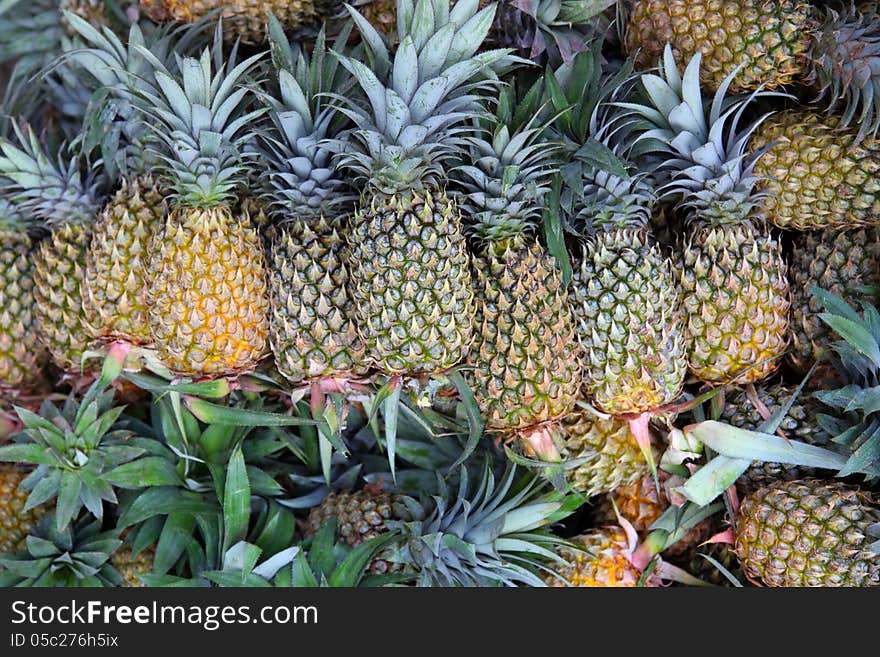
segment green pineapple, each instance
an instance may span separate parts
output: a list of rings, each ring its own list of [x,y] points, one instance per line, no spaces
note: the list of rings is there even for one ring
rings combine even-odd
[[[736,517],[735,528],[736,538],[735,549],[746,577],[772,587],[832,586],[863,587],[880,585],[880,549],[876,543],[880,532],[880,507],[877,500],[868,493],[839,482],[805,479],[790,481],[778,481],[757,490],[743,500]]]
[[[767,151],[755,162],[754,173],[761,178],[760,189],[765,192],[761,200],[761,206],[772,224],[784,229],[803,231],[830,229],[839,231],[877,225],[880,221],[880,144],[875,137],[856,143],[858,134],[854,128],[841,127],[839,117],[822,115],[807,108],[780,111],[767,119],[754,133],[749,147],[752,152]]]
[[[443,171],[464,144],[465,126],[461,125],[474,109],[472,81],[490,66],[508,61],[507,51],[491,51],[475,54],[487,34],[494,15],[494,5],[477,12],[477,2],[460,2],[450,11],[447,0],[399,0],[398,9],[399,44],[392,58],[379,34],[355,10],[350,10],[364,39],[371,67],[347,56],[339,59],[363,88],[370,106],[366,110],[352,105],[343,109],[357,124],[342,162],[363,191],[350,228],[352,273],[351,280],[359,327],[366,340],[369,358],[385,374],[429,375],[449,369],[466,357],[473,333],[473,290],[458,201],[444,190]]]
[[[661,166],[670,178],[663,191],[664,198],[676,200],[687,213],[693,229],[680,248],[678,269],[690,371],[702,381],[715,384],[736,381],[743,384],[763,380],[775,371],[788,343],[790,295],[787,271],[779,241],[764,228],[764,216],[755,210],[760,201],[754,191],[757,180],[752,171],[760,154],[745,155],[747,140],[756,125],[741,133],[736,133],[740,112],[757,95],[725,105],[726,87],[722,86],[705,108],[699,80],[700,60],[699,52],[688,64],[683,76],[678,71],[670,48],[666,50],[660,75],[646,74],[641,77],[649,100],[646,105],[634,103],[627,106],[645,118],[650,130],[643,135],[669,156]]]
[[[872,294],[862,292],[859,288],[880,286],[880,231],[876,227],[843,231],[829,230],[807,232],[796,235],[793,244],[789,273],[792,291],[792,346],[788,359],[798,370],[805,373],[822,355],[832,341],[831,333],[819,317],[822,303],[809,292],[812,287],[818,287],[845,298],[853,308],[858,301],[872,300]]]
[[[34,288],[32,265],[33,239],[29,232],[30,224],[10,202],[0,199],[0,265],[0,390],[7,392],[29,388],[38,381],[44,348],[40,342],[36,326]]]
[[[6,140],[0,144],[3,154],[0,158],[0,174],[4,179],[1,184],[21,212],[34,217],[51,230],[51,234],[40,243],[33,257],[33,269],[36,325],[41,340],[56,364],[67,373],[80,373],[82,355],[91,343],[85,324],[82,296],[86,254],[91,238],[94,221],[101,204],[98,180],[92,173],[84,177],[79,170],[80,163],[76,156],[65,161],[60,153],[55,160],[45,149],[31,129],[26,135],[16,127],[19,147]]]
[[[279,372],[293,383],[325,377],[342,378],[365,373],[364,344],[357,328],[350,279],[349,253],[344,230],[355,196],[332,161],[333,153],[322,144],[328,137],[336,135],[343,127],[326,94],[344,94],[354,83],[335,55],[341,53],[347,34],[342,34],[331,51],[326,50],[322,31],[310,55],[301,52],[295,61],[285,38],[278,34],[279,24],[272,31],[273,46],[278,66],[278,90],[267,98],[274,129],[263,134],[265,159],[268,165],[267,189],[260,199],[266,204],[273,233],[267,249],[271,298],[270,343]]]
[[[553,145],[541,141],[541,129],[527,124],[517,128],[514,117],[517,101],[514,89],[508,93],[502,90],[495,118],[485,126],[485,135],[472,138],[469,156],[453,175],[464,193],[460,202],[465,221],[479,251],[473,262],[476,298],[475,338],[467,361],[470,383],[488,430],[520,436],[530,448],[546,459],[555,456],[555,448],[544,451],[552,443],[537,437],[573,410],[581,385],[581,363],[572,314],[558,267],[534,236],[549,188],[549,176],[552,170]]]

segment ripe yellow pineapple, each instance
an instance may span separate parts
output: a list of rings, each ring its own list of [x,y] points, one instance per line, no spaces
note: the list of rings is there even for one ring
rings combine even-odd
[[[708,88],[717,89],[739,64],[744,64],[730,87],[731,92],[756,89],[762,83],[771,88],[788,85],[800,75],[809,45],[810,4],[803,0],[634,0],[627,3],[624,43],[627,52],[638,51],[637,62],[643,69],[655,65],[667,43],[671,44],[676,61],[688,61],[699,51],[702,55],[701,81]]]
[[[552,587],[636,587],[642,572],[630,561],[631,551],[624,531],[616,526],[607,528],[594,529],[571,540],[579,549],[564,547],[558,550],[560,554],[568,563],[564,565],[557,565],[556,570],[563,579],[553,575],[546,575],[545,582]]]
[[[225,35],[230,39],[240,38],[244,43],[256,44],[264,41],[266,37],[266,24],[269,13],[273,13],[288,29],[295,30],[307,26],[329,16],[329,12],[339,6],[334,2],[317,2],[311,0],[141,0],[140,5],[151,19],[158,22],[169,21],[189,23],[195,22],[210,14],[215,17],[223,17]],[[324,9],[324,15],[319,15],[319,9]]]
[[[771,116],[755,131],[750,146],[753,152],[770,149],[755,162],[754,174],[762,179],[759,188],[767,193],[760,201],[769,221],[780,228],[804,231],[823,229],[842,230],[880,224],[880,143],[875,139],[866,139],[856,145],[857,131],[840,126],[837,118],[825,117],[813,111],[798,109],[783,111]]]
[[[842,109],[843,124],[857,123],[859,139],[875,134],[880,126],[880,107],[876,99],[876,86],[880,77],[880,50],[877,45],[880,29],[876,5],[856,7],[854,3],[810,3],[804,0],[622,0],[626,11],[624,44],[628,52],[638,51],[638,61],[644,67],[652,67],[669,43],[678,61],[687,61],[700,52],[704,62],[700,79],[707,88],[716,89],[730,76],[737,73],[730,84],[730,92],[752,91],[760,87],[773,89],[797,82],[811,85],[831,111]]]
[[[268,295],[262,243],[247,214],[237,216],[232,213],[235,190],[245,174],[241,161],[243,144],[254,136],[249,124],[259,113],[245,110],[248,97],[240,79],[257,64],[258,55],[231,68],[212,73],[211,52],[206,49],[200,59],[182,58],[182,77],[173,76],[159,60],[153,60],[153,74],[163,90],[157,94],[138,88],[144,111],[157,121],[159,159],[164,158],[159,181],[173,190],[172,210],[165,218],[163,236],[151,253],[148,268],[153,277],[147,298],[151,337],[157,351],[170,370],[183,376],[200,377],[233,376],[253,369],[266,352],[268,332]],[[208,113],[209,124],[191,120],[198,108]]]

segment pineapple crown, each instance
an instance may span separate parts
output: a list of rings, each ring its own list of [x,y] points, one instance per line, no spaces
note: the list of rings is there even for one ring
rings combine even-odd
[[[536,60],[543,55],[551,61],[569,62],[577,53],[589,48],[592,32],[602,19],[603,12],[615,4],[616,0],[511,0],[502,4],[501,10],[504,14],[499,27],[505,35],[519,38],[513,42],[519,48],[529,48],[529,59]],[[504,11],[509,4],[515,11]],[[509,39],[504,39],[504,43],[510,43]],[[600,26],[599,32],[605,32]]]
[[[41,66],[60,49],[64,32],[57,0],[6,0],[0,4],[0,63],[25,58],[25,67],[32,71]]]
[[[558,559],[552,547],[562,540],[539,530],[571,513],[564,498],[544,493],[535,479],[524,481],[517,478],[515,467],[510,467],[498,480],[488,464],[474,487],[467,472],[463,467],[456,492],[452,493],[444,480],[438,478],[439,493],[433,497],[432,510],[421,519],[389,522],[388,527],[401,533],[397,547],[401,560],[414,566],[418,572],[417,583],[423,586],[513,586],[521,584],[536,586],[544,586],[538,572],[548,568],[541,562]]]
[[[212,66],[212,50],[205,47],[200,58],[182,57],[175,53],[176,66],[180,73],[173,74],[164,63],[143,46],[136,46],[137,51],[151,64],[158,91],[140,88],[133,90],[138,99],[137,108],[153,120],[152,128],[156,138],[149,146],[160,163],[159,172],[173,190],[173,198],[179,206],[191,208],[207,208],[228,205],[247,176],[246,162],[257,156],[252,146],[255,141],[255,128],[249,127],[266,109],[248,110],[255,93],[241,80],[254,69],[262,54],[255,55],[236,65],[233,56],[228,63],[222,61],[222,51],[215,47]]]
[[[868,136],[875,137],[880,126],[880,15],[875,7],[862,12],[850,4],[838,11],[830,7],[824,7],[825,16],[821,26],[815,32],[811,51],[808,56],[811,67],[806,81],[819,89],[818,101],[826,100],[829,111],[837,111],[842,105],[841,126],[848,126],[855,118],[859,127],[856,139],[857,143]]]
[[[160,460],[149,455],[150,442],[133,437],[131,432],[120,428],[117,423],[125,407],[113,405],[114,391],[103,377],[95,381],[80,401],[71,394],[60,409],[48,399],[41,405],[39,414],[16,406],[16,411],[24,427],[13,443],[0,447],[0,461],[28,463],[38,466],[21,485],[30,492],[25,509],[33,508],[57,497],[55,519],[58,532],[64,530],[84,507],[96,518],[103,518],[103,499],[114,504],[118,501],[113,487],[130,488],[179,481],[176,473],[164,467]]]
[[[336,57],[330,56],[325,46],[325,32],[320,30],[310,55],[300,51],[295,60],[281,25],[274,16],[270,16],[270,39],[274,61],[278,72],[278,93],[265,96],[273,129],[261,133],[263,155],[270,166],[264,180],[270,209],[278,221],[319,219],[323,217],[332,218],[354,202],[355,198],[333,161],[334,154],[326,140],[340,131],[338,119],[342,116],[329,105],[328,93],[343,94],[354,82]],[[332,48],[333,53],[341,54],[351,29],[350,22],[336,40]]]
[[[83,179],[77,154],[72,154],[69,160],[65,160],[60,153],[66,150],[70,154],[70,148],[61,147],[54,162],[45,147],[29,125],[26,133],[17,125],[13,125],[19,146],[5,139],[0,139],[0,187],[7,199],[14,203],[20,213],[31,215],[51,228],[70,223],[86,223],[94,220],[101,206],[102,198],[99,192],[100,178],[93,172]]]
[[[834,365],[842,381],[841,387],[814,392],[812,396],[834,411],[834,416],[817,414],[816,421],[832,438],[833,442],[844,445],[852,453],[839,476],[845,476],[855,472],[880,471],[880,413],[875,402],[880,382],[880,313],[875,305],[862,301],[860,314],[846,301],[833,293],[812,286],[809,291],[821,303],[824,310],[818,317],[840,337],[831,343],[824,357]]]
[[[694,218],[714,224],[727,224],[746,221],[761,196],[753,191],[760,178],[753,175],[753,167],[766,148],[747,155],[746,150],[750,135],[769,114],[765,114],[744,131],[738,132],[738,125],[744,111],[754,99],[768,94],[759,90],[744,98],[728,98],[727,91],[739,69],[732,72],[719,87],[710,104],[705,109],[699,81],[700,53],[694,55],[681,75],[676,65],[671,47],[667,45],[659,65],[659,74],[642,74],[641,81],[648,100],[645,104],[619,103],[621,108],[630,110],[645,119],[648,128],[635,139],[643,145],[643,153],[655,149],[665,154],[666,158],[659,166],[659,171],[670,179],[659,189],[662,197],[679,199],[680,205],[693,211]]]
[[[500,92],[495,116],[483,123],[483,134],[466,137],[469,147],[469,163],[456,168],[452,176],[465,193],[459,201],[472,233],[478,240],[488,243],[503,243],[534,230],[542,212],[543,199],[549,189],[549,182],[554,170],[551,159],[558,148],[556,144],[540,140],[545,126],[536,126],[537,114],[524,125],[515,123],[516,91],[512,86]]]
[[[338,539],[335,522],[330,520],[314,536],[300,546],[289,546],[263,557],[268,551],[257,545],[243,541],[231,547],[224,556],[222,570],[204,571],[201,576],[219,586],[241,587],[246,586],[305,587],[338,587],[379,586],[402,578],[394,575],[376,576],[366,576],[369,564],[395,536],[391,532],[370,539],[354,547],[350,547]]]
[[[645,226],[649,220],[655,196],[650,180],[646,175],[633,173],[626,159],[631,145],[626,141],[633,126],[630,118],[613,104],[614,100],[624,95],[633,84],[633,59],[629,58],[614,72],[604,73],[602,63],[602,40],[597,38],[590,42],[590,46],[556,69],[548,69],[542,77],[550,107],[557,113],[552,122],[552,131],[563,144],[565,160],[559,171],[564,185],[560,200],[569,229],[581,234],[623,226]]]
[[[88,77],[85,86],[90,96],[83,121],[85,145],[86,151],[100,144],[103,161],[108,170],[128,175],[142,175],[148,173],[155,163],[147,149],[150,131],[133,104],[132,98],[138,89],[155,93],[157,89],[153,66],[139,49],[146,49],[167,67],[174,67],[173,53],[189,53],[200,43],[201,24],[187,25],[173,29],[163,26],[150,31],[147,38],[138,23],[131,24],[125,44],[109,27],[96,28],[72,12],[64,12],[67,22],[87,46],[70,50],[59,60],[61,64],[75,66]]]
[[[338,97],[339,110],[351,118],[356,127],[349,138],[337,141],[336,147],[343,152],[341,163],[367,184],[385,194],[437,184],[445,164],[465,147],[463,136],[472,131],[465,123],[481,110],[480,92],[493,83],[485,78],[492,73],[491,67],[507,65],[515,61],[508,49],[477,52],[491,26],[495,11],[495,4],[478,11],[478,0],[463,0],[450,9],[448,0],[397,0],[399,45],[392,59],[385,41],[367,19],[352,8],[348,8],[364,41],[366,63],[352,57],[337,55],[345,68],[350,71],[365,93],[370,108],[361,108],[347,99]]]
[[[17,205],[6,198],[0,197],[0,233],[11,232],[24,232],[29,230],[31,226],[31,222],[29,217],[21,212],[20,208]]]
[[[580,182],[583,188],[582,196],[575,204],[573,213],[569,220],[572,228],[578,232],[587,233],[597,230],[606,231],[626,227],[642,227],[649,224],[656,197],[653,181],[649,174],[629,172],[625,166],[614,165],[607,168],[582,167]]]
[[[34,533],[25,539],[25,551],[0,555],[0,587],[88,587],[119,586],[123,585],[123,578],[109,560],[122,543],[114,531],[101,532],[101,521],[84,516],[74,523],[68,523],[60,530],[54,513],[50,512],[43,517]]]

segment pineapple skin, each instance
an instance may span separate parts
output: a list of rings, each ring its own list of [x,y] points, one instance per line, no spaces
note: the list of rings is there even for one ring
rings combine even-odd
[[[855,488],[841,483],[808,479],[777,482],[754,492],[743,500],[737,517],[735,550],[746,576],[772,587],[836,587],[840,586],[857,587],[877,586],[880,582],[880,557],[869,548],[874,539],[868,533],[868,527],[880,521],[880,512],[873,498]]]
[[[822,303],[810,294],[809,287],[815,286],[842,297],[856,310],[860,301],[877,302],[869,296],[860,293],[854,288],[880,285],[880,231],[876,227],[845,231],[827,230],[802,233],[795,237],[789,271],[789,276],[792,292],[792,350],[787,358],[797,370],[805,373],[836,337],[818,316],[823,312]]]
[[[350,289],[350,279],[347,246],[337,227],[338,222],[330,222],[322,219],[313,226],[301,221],[285,224],[278,228],[269,248],[269,284],[271,295],[270,343],[279,372],[293,383],[317,377],[360,375],[365,373],[364,360],[365,348],[354,320],[355,310]]]
[[[635,483],[649,472],[649,467],[642,454],[627,422],[616,418],[601,418],[577,407],[573,412],[562,420],[567,459],[587,459],[582,463],[567,472],[568,480],[574,490],[588,496],[609,492],[619,487]]]
[[[565,290],[553,261],[539,245],[498,245],[490,243],[483,258],[473,263],[477,290],[476,301],[475,338],[469,358],[471,384],[487,428],[503,431],[524,429],[561,418],[572,410],[579,396],[582,370],[573,319]]]
[[[47,508],[41,505],[25,512],[24,508],[30,492],[19,490],[19,486],[29,474],[12,465],[0,464],[0,554],[18,551],[23,547],[24,541],[31,533],[46,512]]]
[[[469,266],[469,257],[456,202],[443,191],[428,189],[423,192],[407,192],[390,195],[375,194],[356,211],[350,231],[353,295],[358,315],[358,324],[366,342],[368,358],[386,374],[428,375],[449,369],[467,356],[473,334],[474,297]]]
[[[333,492],[329,493],[319,505],[311,509],[304,526],[303,533],[306,538],[313,536],[330,520],[335,520],[340,539],[352,547],[390,531],[389,523],[396,521],[405,521],[410,519],[405,506],[399,496],[385,492],[374,492],[366,490]],[[383,552],[374,557],[368,569],[371,574],[383,574],[391,572],[399,572],[405,566],[388,560]]]
[[[643,413],[673,402],[680,394],[687,371],[687,356],[678,289],[668,260],[644,229],[625,228],[600,233],[585,244],[581,267],[575,270],[572,280],[572,305],[578,322],[579,338],[584,350],[586,391],[600,411],[616,415]]]
[[[747,367],[756,366],[736,377],[736,382],[742,384],[763,380],[776,370],[789,341],[790,289],[780,243],[772,236],[758,232],[749,223],[697,228],[682,250],[679,280],[685,316],[690,371],[705,383],[727,383]]]
[[[285,27],[294,30],[314,23],[319,16],[314,2],[307,0],[141,0],[140,5],[151,19],[158,22],[173,21],[190,23],[195,22],[216,9],[221,9],[219,16],[223,17],[225,37],[229,39],[241,38],[243,43],[252,44],[262,43],[266,38],[266,23],[269,12],[273,13]]]
[[[768,90],[788,85],[803,75],[810,39],[811,22],[809,3],[799,0],[637,0],[630,2],[625,23],[624,46],[628,54],[639,50],[636,62],[638,69],[654,67],[667,42],[671,45],[676,61],[689,61],[698,51],[702,53],[701,82],[705,88],[715,90],[742,62],[743,66],[730,86],[731,93],[755,90],[763,84]]]
[[[43,348],[38,336],[35,315],[35,304],[31,249],[33,244],[25,233],[9,232],[0,234],[0,322],[0,387],[13,389],[25,387],[34,382],[41,365]]]
[[[91,336],[104,341],[120,340],[136,344],[149,344],[150,338],[147,297],[150,279],[148,266],[152,243],[161,241],[166,209],[164,200],[154,181],[148,177],[123,184],[98,218],[87,257],[84,284],[84,303],[85,317]]]
[[[135,555],[130,545],[124,544],[112,554],[110,560],[113,566],[118,570],[124,581],[122,587],[143,588],[147,586],[138,577],[152,573],[155,554],[155,548],[151,547],[144,550]]]
[[[66,224],[53,232],[49,237],[41,241],[33,259],[34,283],[37,325],[40,337],[54,362],[67,373],[80,373],[82,355],[89,348],[91,341],[85,321],[83,306],[83,286],[86,264],[86,255],[91,242],[92,228],[83,224]]]
[[[566,547],[560,548],[559,553],[568,563],[552,565],[566,581],[552,575],[546,575],[545,582],[550,587],[637,587],[641,573],[630,561],[626,554],[627,542],[624,532],[618,528],[606,528],[592,530],[570,540],[587,551],[586,553]]]
[[[148,296],[151,337],[160,355],[171,370],[179,375],[203,377],[233,376],[254,369],[267,350],[269,301],[262,244],[247,215],[236,217],[225,207],[207,209],[179,209],[167,216],[162,242],[154,251],[149,265],[154,277]]]
[[[753,152],[772,144],[774,145],[756,161],[754,175],[762,179],[758,187],[766,193],[761,202],[767,219],[780,228],[804,231],[831,228],[849,230],[864,226],[880,224],[880,142],[871,138],[853,145],[855,132],[837,127],[832,119],[804,110],[786,110],[772,115],[755,131],[749,146]]]

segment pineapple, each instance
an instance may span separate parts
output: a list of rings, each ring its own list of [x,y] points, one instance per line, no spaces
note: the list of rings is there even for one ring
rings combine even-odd
[[[114,152],[113,169],[122,179],[121,186],[104,207],[97,220],[87,255],[83,290],[85,317],[91,336],[102,341],[120,340],[135,344],[147,344],[151,341],[146,297],[150,281],[147,266],[152,244],[160,242],[167,209],[163,193],[150,172],[157,163],[147,148],[150,127],[141,119],[129,99],[133,85],[155,90],[156,80],[150,75],[151,67],[137,48],[149,46],[150,53],[168,63],[171,59],[172,46],[185,53],[187,42],[184,37],[174,39],[161,30],[153,31],[148,42],[136,24],[131,27],[126,45],[110,30],[99,32],[76,16],[69,15],[68,20],[80,38],[91,47],[74,50],[68,59],[89,75],[93,98],[101,101],[86,127],[86,134],[97,132],[105,151]],[[108,116],[113,118],[108,129]]]
[[[671,179],[664,187],[663,197],[678,200],[679,207],[687,211],[692,233],[680,248],[678,269],[691,373],[710,385],[735,381],[743,384],[763,380],[775,371],[788,343],[790,291],[780,243],[763,226],[765,217],[754,209],[759,202],[753,190],[757,182],[753,169],[757,154],[745,156],[745,147],[752,128],[737,135],[736,118],[756,94],[724,107],[725,87],[721,87],[705,110],[699,82],[700,54],[696,54],[681,77],[668,46],[658,75],[648,74],[641,76],[649,99],[649,105],[629,104],[629,108],[645,117],[651,129],[643,137],[652,139],[659,150],[667,152],[669,159],[660,165]],[[732,115],[735,121],[729,126],[723,125]]]
[[[830,332],[820,318],[821,304],[811,293],[811,287],[817,287],[845,298],[851,306],[856,307],[856,302],[872,300],[872,295],[864,293],[858,288],[880,285],[880,231],[876,227],[843,231],[829,230],[814,231],[796,235],[793,244],[789,275],[792,292],[792,348],[788,358],[795,368],[804,373],[820,358],[831,342]]]
[[[761,83],[773,88],[788,85],[799,77],[810,45],[810,36],[807,31],[811,16],[809,3],[804,0],[635,0],[627,3],[623,43],[628,52],[638,51],[637,63],[643,68],[655,65],[667,43],[671,44],[676,61],[688,61],[699,51],[702,55],[701,82],[708,88],[717,89],[739,64],[745,64],[731,83],[731,92],[756,89]]]
[[[630,551],[626,535],[622,529],[615,527],[609,528],[595,529],[576,537],[572,541],[579,549],[564,547],[559,550],[561,556],[568,561],[566,565],[557,568],[558,572],[544,577],[547,585],[553,587],[637,587],[642,572],[630,560]]]
[[[82,177],[76,156],[66,162],[60,155],[54,162],[31,129],[25,134],[16,127],[19,147],[6,140],[1,144],[0,173],[5,179],[2,183],[21,212],[31,215],[51,229],[51,234],[40,243],[33,257],[33,270],[36,326],[41,340],[56,364],[67,373],[80,373],[83,354],[91,343],[85,323],[82,294],[86,254],[91,238],[92,227],[101,203],[95,176]]]
[[[880,142],[872,138],[855,144],[856,131],[840,126],[839,120],[824,117],[813,111],[800,109],[783,111],[771,117],[755,131],[750,148],[753,152],[768,151],[755,163],[754,174],[762,179],[760,187],[765,193],[761,203],[770,222],[781,228],[803,231],[823,229],[848,230],[880,223]]]
[[[275,15],[288,29],[295,30],[308,27],[326,17],[338,6],[336,2],[304,0],[140,0],[140,6],[151,20],[158,22],[170,21],[188,23],[193,23],[205,18],[210,14],[211,18],[222,18],[225,37],[230,40],[239,39],[246,44],[260,44],[266,40],[266,22],[270,13]]]
[[[122,543],[111,555],[110,562],[122,577],[124,587],[142,587],[146,585],[141,581],[140,576],[152,573],[156,549],[154,545],[136,552],[134,546],[128,542],[128,530],[124,530],[119,537]]]
[[[534,432],[541,433],[572,411],[581,387],[581,365],[573,318],[558,268],[534,236],[547,192],[553,146],[540,141],[541,129],[528,125],[516,128],[513,116],[517,102],[513,88],[501,93],[496,115],[486,127],[486,135],[472,138],[470,157],[456,171],[456,179],[463,192],[460,203],[465,219],[479,252],[473,263],[476,297],[475,337],[468,360],[470,383],[488,430],[519,436],[540,456],[548,458],[556,451],[546,454]]]
[[[581,408],[577,409],[563,420],[565,440],[565,454],[569,460],[580,459],[585,460],[567,472],[569,482],[574,490],[588,497],[609,492],[619,487],[634,484],[650,473],[649,465],[642,453],[628,423],[624,420],[611,417],[603,418]]]
[[[28,473],[13,465],[2,464],[0,468],[0,554],[21,550],[25,539],[34,529],[47,510],[44,505],[27,508],[28,492],[21,489],[21,484],[27,478]]]
[[[579,321],[579,337],[584,348],[587,367],[586,390],[601,411],[618,415],[650,412],[675,401],[681,392],[687,370],[687,356],[680,298],[671,263],[651,234],[649,224],[654,196],[650,184],[637,173],[625,178],[593,169],[584,176],[584,203],[580,210],[586,216],[596,234],[585,240],[579,266],[572,277],[573,312]]]
[[[782,383],[774,383],[755,387],[755,393],[752,397],[740,388],[726,398],[724,407],[719,419],[727,424],[751,431],[757,431],[767,418],[776,413],[789,399],[796,390]],[[823,406],[810,396],[802,395],[794,402],[779,427],[789,439],[816,445],[823,445],[829,441],[830,437],[816,420],[816,416]],[[778,480],[791,480],[814,475],[816,470],[802,466],[771,462],[755,461],[737,481],[737,489],[745,495],[762,486]],[[755,399],[763,408],[756,408]]]
[[[274,129],[263,134],[267,167],[266,193],[262,197],[273,229],[268,254],[271,301],[270,343],[279,372],[292,383],[324,377],[344,378],[365,373],[364,346],[354,321],[355,309],[350,288],[349,254],[344,237],[344,226],[355,197],[332,162],[332,152],[321,145],[345,126],[334,120],[338,114],[328,103],[327,94],[344,94],[352,81],[337,59],[326,50],[322,31],[310,56],[301,53],[295,63],[292,57],[278,72],[278,92],[267,100]],[[278,43],[273,32],[273,48],[289,50],[286,40]],[[342,36],[332,50],[333,55],[341,53]]]
[[[37,381],[42,359],[43,348],[39,340],[35,318],[34,284],[32,266],[33,241],[29,231],[29,223],[9,201],[0,200],[0,391],[8,392],[32,387]]]
[[[396,521],[404,521],[412,519],[405,502],[401,496],[367,488],[357,491],[330,492],[318,506],[312,508],[308,516],[303,533],[306,538],[316,535],[327,522],[334,520],[341,540],[352,547],[391,531],[389,523]],[[400,571],[402,564],[392,562],[387,555],[380,553],[373,558],[368,569],[371,574],[381,574]]]
[[[147,299],[151,338],[161,359],[173,373],[190,377],[234,376],[254,369],[266,351],[268,332],[268,293],[262,243],[247,214],[237,216],[232,213],[236,190],[245,177],[244,162],[254,154],[245,147],[255,137],[249,125],[261,112],[247,110],[251,93],[241,80],[256,65],[259,54],[230,69],[223,65],[213,74],[211,50],[205,49],[200,59],[182,57],[179,77],[172,74],[159,59],[140,46],[139,52],[148,59],[161,92],[137,89],[141,110],[156,121],[159,143],[150,145],[159,161],[160,184],[172,194],[172,210],[165,218],[163,237],[153,250],[146,268],[153,276]]]
[[[619,128],[620,113],[607,109],[620,96],[632,69],[629,61],[615,75],[602,75],[602,41],[596,40],[589,51],[578,53],[570,63],[544,75],[544,84],[558,113],[552,126],[563,142],[568,153],[562,206],[569,230],[583,237],[572,275],[570,300],[577,323],[578,337],[584,351],[585,390],[599,410],[614,415],[636,415],[651,412],[674,401],[680,394],[687,366],[680,302],[669,259],[651,235],[649,225],[656,196],[650,179],[619,160],[616,167],[601,168],[589,154],[604,149],[611,160],[626,153],[628,132]],[[555,100],[563,95],[565,104]]]
[[[678,61],[689,60],[699,52],[702,56],[701,82],[707,89],[716,90],[731,76],[729,91],[735,93],[763,88],[774,89],[798,82],[813,86],[832,111],[842,106],[844,125],[856,120],[859,124],[858,139],[877,132],[880,121],[880,108],[876,95],[880,56],[877,45],[880,28],[875,8],[862,12],[848,2],[839,8],[813,6],[805,0],[621,0],[625,8],[624,45],[628,52],[638,52],[637,61],[643,67],[653,66],[669,43]]]
[[[476,13],[476,2],[460,2],[450,11],[447,0],[399,0],[399,44],[392,59],[380,36],[357,11],[350,9],[363,36],[373,70],[350,56],[339,59],[358,81],[369,101],[368,110],[352,105],[340,108],[354,119],[357,129],[343,145],[347,150],[343,162],[363,191],[350,228],[353,295],[358,312],[358,324],[367,344],[369,358],[382,373],[390,375],[430,375],[447,370],[467,356],[472,336],[474,306],[469,261],[458,202],[444,190],[443,170],[462,146],[467,127],[460,124],[474,111],[474,79],[491,65],[510,61],[507,51],[489,51],[474,55],[485,38],[494,14],[494,5]]]
[[[735,550],[747,577],[772,587],[831,586],[863,587],[880,585],[880,556],[876,542],[880,532],[880,505],[871,495],[842,483],[805,479],[792,481],[779,481],[757,490],[743,500],[736,517],[735,530],[736,535]]]

